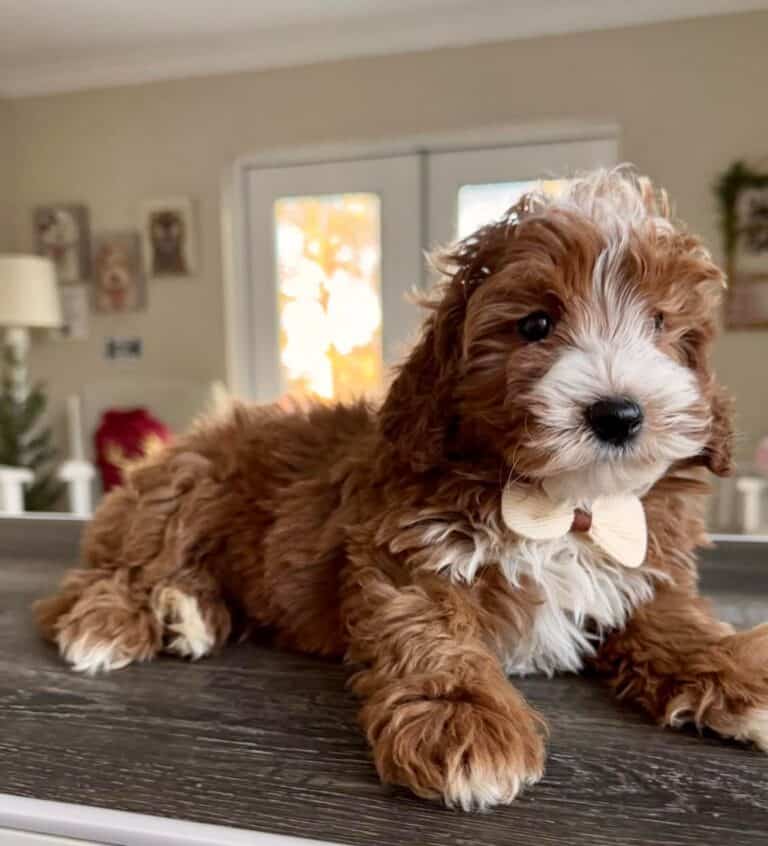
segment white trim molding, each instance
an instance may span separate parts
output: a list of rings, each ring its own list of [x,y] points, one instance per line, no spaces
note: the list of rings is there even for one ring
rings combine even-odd
[[[768,0],[636,0],[627,3],[614,0],[571,0],[566,3],[549,0],[464,0],[439,7],[387,10],[385,4],[373,14],[340,7],[337,16],[299,16],[293,25],[252,27],[250,17],[231,30],[238,35],[223,36],[214,32],[203,41],[199,35],[161,43],[160,39],[145,47],[144,28],[137,28],[132,40],[130,28],[125,28],[122,47],[98,48],[103,33],[98,21],[89,20],[92,44],[86,43],[54,60],[46,59],[44,50],[38,49],[26,56],[0,64],[0,96],[18,97],[143,83],[166,79],[179,79],[302,65],[346,59],[506,41],[541,36],[636,26],[645,24],[767,9]],[[80,22],[73,8],[68,29],[76,32]],[[219,6],[211,4],[211,16],[219,15]],[[181,17],[184,13],[182,1],[176,0]],[[107,4],[102,14],[110,15]]]

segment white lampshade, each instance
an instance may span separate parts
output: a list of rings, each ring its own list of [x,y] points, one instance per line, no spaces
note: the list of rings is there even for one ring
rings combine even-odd
[[[49,259],[30,255],[0,255],[0,326],[11,327],[48,328],[59,327],[62,323],[61,312],[54,265]]]

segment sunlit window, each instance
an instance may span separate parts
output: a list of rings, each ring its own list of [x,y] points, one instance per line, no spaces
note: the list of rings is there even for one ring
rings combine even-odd
[[[458,191],[458,227],[457,234],[459,238],[465,237],[480,227],[502,216],[507,209],[519,200],[524,193],[536,189],[555,197],[561,192],[566,184],[565,180],[529,180],[525,181],[503,182],[464,185]]]
[[[380,202],[378,195],[369,193],[348,193],[335,195],[288,197],[277,200],[274,207],[280,324],[280,356],[284,388],[292,396],[347,399],[373,393],[381,387],[383,372],[382,349]]]

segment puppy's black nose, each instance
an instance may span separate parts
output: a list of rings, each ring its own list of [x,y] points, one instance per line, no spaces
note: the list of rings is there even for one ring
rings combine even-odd
[[[634,401],[627,398],[611,398],[597,401],[586,410],[587,422],[599,440],[617,446],[623,445],[636,435],[643,423],[643,412],[640,406]]]

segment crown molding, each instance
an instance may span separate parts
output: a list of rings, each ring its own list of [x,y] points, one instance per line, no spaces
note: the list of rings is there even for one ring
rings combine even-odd
[[[134,50],[130,52],[102,54],[90,51],[78,58],[0,66],[0,96],[12,98],[132,85],[162,80],[180,79],[297,66],[345,59],[455,47],[535,37],[632,26],[699,17],[768,9],[768,0],[675,0],[637,0],[631,3],[617,3],[613,0],[572,0],[567,4],[552,4],[535,0],[520,0],[512,11],[507,0],[469,0],[440,14],[420,12],[299,24],[203,43],[191,43],[182,48]]]

